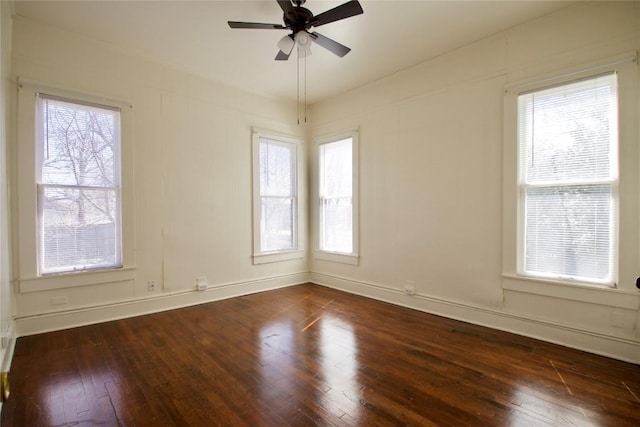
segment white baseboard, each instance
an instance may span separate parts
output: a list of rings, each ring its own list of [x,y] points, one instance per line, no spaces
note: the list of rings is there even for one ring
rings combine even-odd
[[[11,365],[15,348],[16,341],[15,326],[15,321],[11,320],[6,330],[0,333],[0,338],[2,341],[2,345],[0,345],[0,372],[9,372]],[[0,414],[1,412],[3,403],[0,401]]]
[[[640,364],[640,341],[611,336],[598,332],[552,322],[452,301],[416,294],[412,296],[405,295],[402,291],[375,284],[367,283],[325,274],[312,272],[309,280],[313,283],[428,313],[529,337],[601,355],[636,364]]]
[[[293,274],[209,287],[206,291],[186,291],[118,303],[87,307],[39,315],[18,317],[10,328],[7,347],[3,354],[7,356],[7,349],[13,348],[17,337],[47,332],[126,318],[184,307],[310,282],[351,293],[421,311],[521,335],[633,363],[640,364],[640,341],[607,335],[603,333],[491,309],[422,295],[407,296],[402,291],[374,284],[314,272]]]
[[[58,312],[36,315],[17,317],[15,323],[16,336],[26,336],[41,333],[132,317],[210,302],[309,282],[309,273],[303,272],[242,282],[213,286],[204,291],[190,290],[116,303],[85,307]]]
[[[0,335],[1,342],[0,349],[0,372],[6,372],[10,370],[12,360],[17,336],[16,335],[15,322],[12,318],[6,330],[1,332]]]

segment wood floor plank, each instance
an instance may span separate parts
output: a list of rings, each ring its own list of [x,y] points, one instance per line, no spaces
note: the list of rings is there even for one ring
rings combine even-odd
[[[640,426],[640,366],[622,362],[515,335],[431,315],[318,286],[307,284],[139,317],[17,339],[12,368],[12,398],[2,408],[1,420],[4,427],[80,425],[123,426],[434,426]]]

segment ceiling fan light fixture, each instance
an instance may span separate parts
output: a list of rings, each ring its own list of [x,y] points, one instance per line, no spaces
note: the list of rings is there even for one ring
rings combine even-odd
[[[285,35],[287,36],[282,37],[278,43],[278,47],[283,53],[288,54],[292,51],[294,46],[295,42],[289,35]]]
[[[306,31],[301,31],[297,33],[296,33],[294,37],[295,37],[295,41],[304,46],[310,44],[310,38]]]
[[[294,35],[295,41],[298,45],[298,52],[299,58],[303,58],[311,55],[311,48],[310,50],[311,42],[311,38],[306,31],[300,31]]]

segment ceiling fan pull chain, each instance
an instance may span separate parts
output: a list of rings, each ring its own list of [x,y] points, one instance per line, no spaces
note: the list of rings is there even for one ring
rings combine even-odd
[[[307,57],[305,54],[304,61],[304,101],[303,99],[304,105],[304,119],[305,125],[307,122]]]
[[[300,72],[300,60],[299,49],[297,49],[297,56],[298,54],[296,67],[297,73],[297,98],[296,102],[297,108],[297,123],[299,126],[300,122],[300,110],[299,106],[300,102],[300,85],[299,80],[300,80],[299,76]]]

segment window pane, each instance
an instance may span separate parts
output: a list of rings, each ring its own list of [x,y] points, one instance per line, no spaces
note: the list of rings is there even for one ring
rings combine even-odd
[[[564,278],[613,284],[615,279],[617,218],[614,214],[617,201],[616,185],[617,176],[617,91],[615,74],[609,74],[519,95],[518,99],[520,182],[523,197],[524,249],[522,270],[527,274],[556,278]]]
[[[341,198],[324,199],[322,207],[323,211],[322,220],[323,220],[322,229],[323,234],[322,236],[321,249],[328,251],[346,253],[353,253],[353,222],[352,224],[353,212],[352,201],[351,197],[345,197]]]
[[[41,183],[87,186],[112,187],[117,185],[116,178],[115,155],[119,139],[118,111],[109,110],[44,98],[43,103],[43,144],[41,178]]]
[[[254,170],[254,179],[259,180],[259,194],[254,195],[260,211],[255,213],[259,216],[259,236],[255,235],[256,251],[264,252],[288,251],[297,249],[296,223],[297,195],[296,179],[297,171],[297,150],[296,143],[274,140],[259,135],[257,145],[253,148],[258,150],[258,162]]]
[[[96,268],[121,266],[120,206],[120,161],[119,157],[120,137],[120,112],[116,109],[83,104],[42,95],[38,98],[37,133],[38,183],[39,239],[39,270],[41,274]]]
[[[294,146],[290,144],[285,145],[262,138],[261,137],[259,151],[260,163],[260,187],[262,196],[293,196],[294,186]]]
[[[611,279],[611,208],[612,204],[611,189],[609,185],[587,185],[558,187],[528,188],[526,192],[525,216],[526,224],[525,247],[525,270],[529,272],[568,277],[591,278],[604,281]]]
[[[321,197],[343,197],[352,195],[352,178],[353,172],[352,149],[352,138],[331,143],[323,144],[320,148],[321,180]]]
[[[522,170],[526,172],[524,178],[527,183],[546,182],[562,182],[609,179],[614,171],[612,164],[615,157],[611,155],[615,148],[617,115],[616,114],[616,76],[612,74],[519,96],[520,121],[519,125],[520,139],[524,153]]]
[[[261,210],[261,251],[266,252],[280,250],[284,250],[295,249],[293,228],[295,215],[294,212],[294,198],[263,198]]]
[[[120,265],[118,229],[117,223],[118,195],[115,190],[107,189],[86,190],[49,186],[42,188],[40,198],[42,208],[41,217],[41,273],[78,270],[79,269]]]
[[[353,207],[352,203],[353,187],[353,142],[352,137],[337,141],[320,145],[319,150],[319,166],[320,178],[319,189],[320,195],[321,223],[320,250],[343,253],[352,253],[354,249],[353,244]]]

